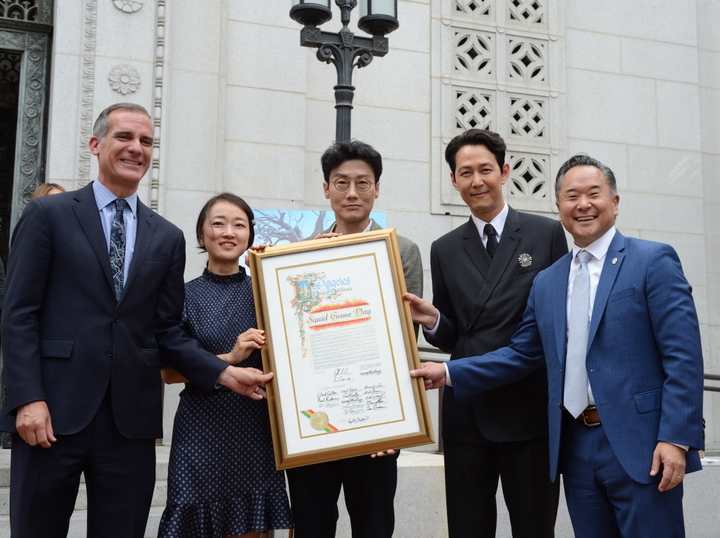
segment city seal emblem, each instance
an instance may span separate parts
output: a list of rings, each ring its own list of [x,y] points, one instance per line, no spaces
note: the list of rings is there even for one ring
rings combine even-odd
[[[310,426],[316,430],[324,430],[328,426],[329,418],[327,414],[323,412],[315,412],[310,418]]]

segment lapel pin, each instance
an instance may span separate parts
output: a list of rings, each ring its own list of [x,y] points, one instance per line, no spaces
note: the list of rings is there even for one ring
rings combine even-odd
[[[616,264],[618,260],[618,258],[613,258],[612,260],[612,264]]]
[[[527,253],[523,253],[518,257],[518,261],[521,267],[529,267],[532,263],[532,256]]]

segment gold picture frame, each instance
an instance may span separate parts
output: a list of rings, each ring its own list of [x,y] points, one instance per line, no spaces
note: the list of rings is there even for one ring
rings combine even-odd
[[[421,367],[409,306],[402,296],[406,290],[396,234],[394,228],[270,247],[261,252],[251,251],[249,257],[258,327],[266,331],[267,343],[262,349],[263,369],[275,372],[275,378],[266,386],[275,456],[276,468],[282,469],[432,443],[434,436],[424,385],[421,380],[409,377],[409,370]]]

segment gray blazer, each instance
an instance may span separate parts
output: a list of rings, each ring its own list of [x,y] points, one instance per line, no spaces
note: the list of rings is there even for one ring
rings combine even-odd
[[[421,297],[423,292],[423,272],[421,255],[419,249],[415,243],[403,236],[397,235],[404,275],[407,291]],[[370,231],[375,231],[384,229],[371,219]],[[328,229],[322,231],[321,234],[331,233],[336,223],[333,223]]]

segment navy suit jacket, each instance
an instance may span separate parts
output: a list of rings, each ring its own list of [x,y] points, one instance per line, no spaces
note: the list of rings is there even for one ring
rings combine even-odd
[[[615,454],[628,475],[637,482],[649,483],[654,479],[649,476],[654,448],[659,440],[689,446],[686,472],[700,470],[698,451],[704,446],[702,421],[703,363],[698,323],[690,286],[685,278],[676,252],[668,245],[624,237],[617,231],[606,255],[596,294],[590,327],[586,364],[590,383],[604,429]],[[543,358],[547,366],[549,398],[548,410],[550,441],[551,478],[555,479],[560,468],[559,453],[563,407],[563,389],[567,339],[567,285],[572,254],[568,254],[536,277],[523,319],[509,346],[485,355],[447,363],[456,397],[464,397],[502,385],[531,371]]]
[[[433,303],[440,312],[440,320],[436,334],[427,337],[428,342],[450,353],[452,360],[486,353],[507,345],[520,324],[534,277],[568,252],[567,242],[560,221],[516,211],[510,207],[494,260],[490,258],[472,219],[434,242],[431,249]],[[543,365],[520,381],[470,398],[456,399],[452,389],[446,390],[443,400],[443,440],[480,445],[487,440],[495,442],[514,442],[540,438],[547,435],[546,405],[547,401],[547,377]]]
[[[28,205],[15,228],[7,273],[7,290],[2,318],[3,350],[5,364],[6,390],[1,428],[6,431],[15,431],[15,412],[19,406],[37,400],[47,401],[55,434],[71,434],[80,431],[92,420],[109,387],[115,421],[120,432],[128,438],[149,439],[162,437],[162,406],[161,357],[198,385],[210,391],[227,363],[202,349],[180,330],[184,292],[185,242],[181,231],[138,201],[136,245],[123,294],[119,302],[114,296],[107,244],[92,189],[89,185],[77,191],[39,198]]]

